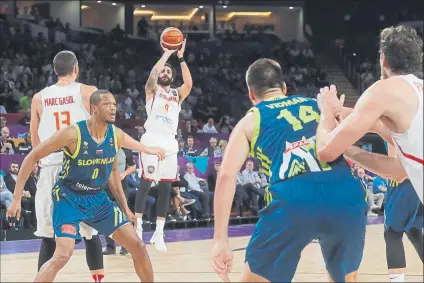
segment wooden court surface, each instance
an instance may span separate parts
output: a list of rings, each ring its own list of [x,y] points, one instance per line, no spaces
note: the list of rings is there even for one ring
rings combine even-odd
[[[155,281],[162,282],[220,282],[220,280],[211,269],[210,256],[212,245],[212,240],[178,242],[168,244],[168,253],[160,254],[149,244],[148,249],[152,262],[155,274]],[[385,244],[383,234],[383,224],[367,226],[366,243],[363,260],[359,272],[359,282],[390,282],[387,273],[385,250]],[[29,282],[33,280],[36,274],[38,253],[33,253],[21,254],[1,255],[1,282]],[[319,245],[312,242],[304,251],[293,282],[328,282],[326,272]],[[131,256],[122,256],[118,255],[104,257],[106,274],[104,282],[140,282],[134,272]],[[77,250],[67,265],[57,276],[55,282],[92,282],[85,260],[85,250]],[[405,236],[404,241],[407,263],[406,282],[423,282],[423,266],[417,254],[407,238]],[[234,258],[233,272],[230,277],[234,283],[238,281],[243,267],[244,257],[244,250],[233,252]],[[250,237],[230,238],[231,249],[238,249],[246,247]]]

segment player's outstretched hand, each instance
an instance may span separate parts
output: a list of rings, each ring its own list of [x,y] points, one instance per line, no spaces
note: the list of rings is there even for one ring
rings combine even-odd
[[[323,111],[326,109],[330,110],[334,113],[334,117],[339,121],[342,120],[342,111],[345,99],[345,95],[343,93],[338,99],[337,94],[337,89],[335,85],[331,85],[330,87],[325,87],[320,89],[320,92],[317,97],[318,102],[318,106],[321,111]]]
[[[15,226],[15,224],[18,220],[19,221],[21,213],[21,205],[20,200],[18,201],[14,199],[10,205],[7,210],[6,217],[7,221],[8,221],[10,226]]]
[[[163,149],[159,147],[147,147],[145,154],[146,153],[151,155],[155,155],[161,160],[165,159],[165,153],[164,149]]]
[[[232,251],[227,240],[223,241],[216,241],[213,247],[212,252],[212,267],[219,277],[225,282],[231,282],[228,273],[232,272],[232,260],[233,258]]]
[[[170,56],[171,55],[177,51],[177,49],[173,50],[167,48],[162,45],[161,44],[162,50],[163,48],[164,53]]]
[[[184,55],[185,48],[186,44],[186,40],[185,38],[181,46],[177,52],[177,57],[183,57]]]

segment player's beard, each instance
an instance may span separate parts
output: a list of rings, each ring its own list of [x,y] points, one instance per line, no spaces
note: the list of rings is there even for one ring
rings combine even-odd
[[[158,80],[158,85],[165,86],[170,86],[172,82],[172,79],[168,79],[165,81],[161,79],[163,78],[159,77]]]

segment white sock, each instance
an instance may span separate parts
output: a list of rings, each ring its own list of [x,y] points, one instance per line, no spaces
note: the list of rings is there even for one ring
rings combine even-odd
[[[137,218],[137,229],[143,231],[143,227],[142,226],[143,222],[142,218]]]
[[[165,224],[165,220],[163,219],[157,219],[156,224],[156,229],[155,231],[163,234],[163,232]]]
[[[404,275],[404,273],[401,273],[397,274],[389,274],[390,280],[390,282],[404,282],[405,273]]]

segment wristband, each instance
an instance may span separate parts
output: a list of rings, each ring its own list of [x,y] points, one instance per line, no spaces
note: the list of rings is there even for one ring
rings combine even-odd
[[[177,58],[179,63],[181,63],[185,62],[185,61],[184,57],[179,57]]]

